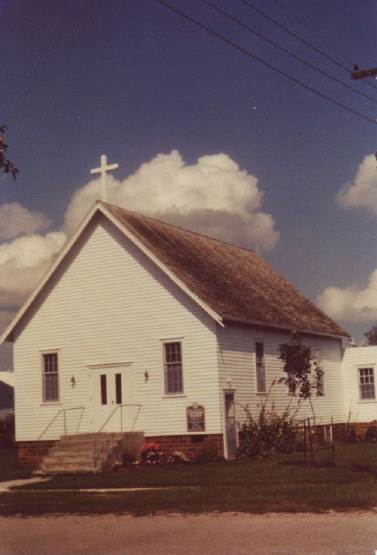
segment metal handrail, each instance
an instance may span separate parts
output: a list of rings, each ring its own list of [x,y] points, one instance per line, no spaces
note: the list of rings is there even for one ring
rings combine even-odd
[[[100,429],[96,434],[94,441],[93,453],[94,463],[94,467],[96,467],[98,462],[97,445],[97,441],[100,434],[107,424],[111,419],[119,408],[121,413],[120,428],[121,432],[123,432],[123,416],[122,412],[123,407],[138,407],[138,410],[134,419],[134,421],[130,431],[133,432],[138,417],[142,406],[141,404],[118,404],[115,408],[104,423]]]
[[[77,410],[81,409],[81,413],[76,430],[75,435],[77,434],[80,426],[83,414],[85,407],[81,406],[76,407],[72,407],[61,409],[58,411],[40,435],[37,440],[37,469],[39,466],[39,442],[61,413],[63,413],[64,435],[67,435],[66,412],[66,411]]]

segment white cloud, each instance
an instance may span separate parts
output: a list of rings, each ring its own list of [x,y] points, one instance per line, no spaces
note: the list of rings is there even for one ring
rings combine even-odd
[[[318,296],[318,304],[327,314],[337,320],[342,320],[346,322],[365,322],[377,320],[377,269],[370,276],[368,284],[363,288],[356,284],[343,288],[332,286],[325,289],[322,294]],[[377,174],[376,159],[374,155],[367,155],[359,166],[354,180],[345,184],[338,193],[336,197],[337,204],[344,209],[361,208],[377,216]]]
[[[345,288],[331,287],[326,288],[322,294],[318,298],[318,304],[323,311],[336,320],[359,322],[366,322],[372,320],[377,320],[377,268],[371,275],[367,286],[363,290],[356,285],[352,285]]]
[[[38,281],[47,270],[55,256],[59,253],[66,240],[66,235],[61,232],[52,232],[45,236],[33,235],[18,238],[9,243],[0,245],[0,301],[2,308],[18,308],[20,304],[36,285]]]
[[[8,240],[24,234],[32,234],[47,228],[51,223],[43,214],[32,212],[23,207],[18,203],[7,203],[0,205],[0,239]]]
[[[258,188],[257,178],[240,169],[236,163],[226,154],[209,155],[200,157],[195,165],[186,165],[178,151],[173,151],[169,154],[159,154],[149,162],[143,164],[135,174],[121,182],[116,181],[112,176],[108,176],[108,201],[119,206],[218,238],[246,246],[266,250],[273,249],[279,238],[279,233],[274,228],[274,221],[271,215],[264,213],[261,209],[263,194]],[[96,199],[100,198],[100,180],[96,179],[75,193],[66,213],[65,231],[70,235]]]
[[[43,236],[34,234],[23,237],[19,237],[8,243],[0,244],[0,328],[2,333],[13,318],[17,311],[41,278],[63,246],[67,239],[66,235],[61,232],[53,232]],[[8,344],[3,344],[0,350],[0,369],[6,369],[12,368],[12,347]],[[17,209],[13,214],[21,214]]]
[[[351,182],[345,184],[336,196],[336,200],[339,206],[345,209],[356,208],[358,207],[363,208],[377,216],[377,176],[376,159],[374,155],[367,155],[359,166],[355,179]]]

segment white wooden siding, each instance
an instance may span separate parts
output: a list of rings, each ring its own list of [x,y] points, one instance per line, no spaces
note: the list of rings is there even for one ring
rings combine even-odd
[[[360,399],[358,369],[361,368],[374,368],[375,392],[377,396],[377,346],[366,346],[364,347],[351,347],[344,350],[343,362],[345,391],[345,402],[346,418],[352,424],[359,422],[370,422],[377,419],[377,398],[373,400],[364,400]]]
[[[219,349],[218,353],[219,365],[219,385],[220,391],[229,388],[228,378],[232,378],[231,384],[235,391],[237,418],[241,423],[245,417],[245,411],[243,406],[248,405],[251,412],[254,416],[258,416],[261,405],[266,401],[267,395],[257,393],[256,376],[255,341],[264,342],[266,380],[266,389],[270,391],[267,402],[269,408],[274,406],[278,412],[283,412],[289,404],[293,412],[297,406],[297,397],[288,395],[286,387],[282,384],[271,385],[273,381],[285,376],[279,356],[278,347],[289,340],[289,334],[282,332],[229,324],[224,329],[218,328]],[[335,422],[344,422],[344,403],[342,375],[341,346],[340,340],[317,336],[303,336],[303,342],[312,348],[312,354],[316,348],[322,349],[325,391],[325,396],[313,398],[316,416],[318,423],[329,423],[333,417]],[[310,406],[306,402],[297,413],[297,419],[311,416]]]
[[[206,407],[206,433],[221,433],[220,406],[218,392],[216,341],[216,324],[202,309],[167,278],[154,264],[104,217],[86,230],[60,266],[17,329],[14,350],[14,362],[16,381],[16,441],[36,440],[59,410],[71,407],[85,406],[79,432],[88,431],[88,366],[123,362],[131,365],[134,376],[134,401],[142,406],[136,429],[144,431],[146,435],[186,433],[186,407],[196,402]],[[162,340],[182,337],[184,394],[173,396],[164,395]],[[42,404],[42,387],[41,352],[59,351],[59,380],[60,398],[58,403]],[[62,413],[42,439],[57,439],[62,433]],[[80,411],[69,411],[67,418],[69,428],[68,433],[74,433]],[[146,370],[149,376],[147,382],[144,377]],[[71,382],[72,375],[75,379],[74,388]]]

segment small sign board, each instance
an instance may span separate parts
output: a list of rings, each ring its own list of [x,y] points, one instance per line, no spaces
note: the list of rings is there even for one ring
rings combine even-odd
[[[205,431],[205,408],[197,403],[193,403],[191,406],[187,407],[186,411],[187,415],[187,430],[190,432],[200,432]]]

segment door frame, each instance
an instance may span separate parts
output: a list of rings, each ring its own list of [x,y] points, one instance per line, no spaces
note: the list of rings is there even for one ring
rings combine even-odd
[[[112,370],[119,370],[122,376],[122,389],[124,386],[124,375],[121,370],[127,370],[131,372],[131,379],[132,385],[131,392],[131,396],[134,397],[134,386],[132,362],[113,362],[115,363],[91,364],[86,366],[87,376],[88,412],[88,427],[93,431],[98,432],[97,427],[92,422],[93,416],[96,406],[94,399],[92,397],[94,384],[89,382],[89,376],[100,375],[102,370],[105,373]],[[113,404],[115,405],[108,406],[109,410],[109,414],[111,414],[111,406],[113,406],[115,411],[117,406],[122,406],[118,404]],[[122,400],[122,405],[126,404],[124,396]],[[106,422],[105,418],[102,425]],[[107,383],[107,387],[109,387],[109,383]],[[111,422],[110,427],[111,429]]]
[[[235,453],[230,455],[229,453],[229,449],[227,433],[226,422],[227,415],[226,404],[226,395],[233,395],[234,415],[234,430],[235,434],[236,448],[238,447],[239,443],[239,439],[237,423],[236,414],[236,400],[235,402],[236,394],[236,390],[228,388],[222,390],[222,396],[223,418],[223,431],[224,451],[224,455],[226,459],[231,459],[235,458]]]

